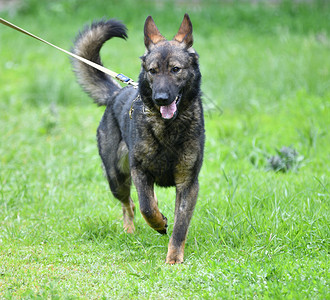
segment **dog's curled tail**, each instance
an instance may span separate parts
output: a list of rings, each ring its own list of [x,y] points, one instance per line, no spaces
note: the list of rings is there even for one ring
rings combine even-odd
[[[98,64],[102,65],[100,57],[100,49],[105,42],[113,37],[119,37],[125,39],[127,38],[126,29],[125,25],[118,21],[113,19],[106,21],[102,20],[102,21],[93,22],[90,26],[86,26],[84,30],[77,35],[72,51],[73,53]],[[113,80],[110,76],[74,58],[72,60],[73,69],[77,76],[78,82],[89,96],[91,96],[98,105],[107,105],[108,101],[111,99],[115,92],[121,88],[119,84]]]

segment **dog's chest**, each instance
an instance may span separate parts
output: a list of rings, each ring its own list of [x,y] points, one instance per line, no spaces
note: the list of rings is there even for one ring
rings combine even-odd
[[[164,135],[164,136],[157,138],[151,133],[144,135],[143,139],[139,139],[134,147],[134,156],[137,160],[145,163],[148,168],[153,168],[159,170],[163,170],[168,171],[173,168],[180,156],[180,143],[174,138],[170,138]]]
[[[178,182],[184,181],[189,176],[189,172],[194,168],[195,164],[198,159],[198,155],[201,151],[199,142],[200,138],[198,130],[193,126],[195,122],[191,122],[191,119],[180,116],[174,122],[166,123],[156,117],[139,115],[138,119],[133,128],[135,133],[131,140],[130,154],[131,166],[139,168],[144,172],[151,175],[156,184],[162,186],[174,186]]]
[[[150,129],[145,128],[145,132],[143,133],[142,138],[138,140],[133,149],[133,155],[135,163],[137,166],[152,176],[155,181],[155,183],[161,186],[171,186],[175,185],[175,177],[176,167],[183,158],[182,156],[183,152],[182,146],[184,142],[180,140],[180,136],[176,136],[167,132],[157,135],[154,128]]]

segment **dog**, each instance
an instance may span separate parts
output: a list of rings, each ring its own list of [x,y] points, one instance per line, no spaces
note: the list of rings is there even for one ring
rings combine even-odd
[[[193,48],[192,24],[188,14],[185,14],[179,30],[172,40],[166,40],[159,31],[152,17],[147,17],[144,27],[144,42],[146,50],[141,58],[142,64],[138,82],[138,89],[131,86],[122,87],[107,75],[77,60],[72,60],[73,68],[79,83],[87,93],[97,104],[106,106],[104,114],[97,130],[98,148],[112,194],[122,203],[124,231],[131,234],[136,230],[133,223],[135,207],[130,195],[130,189],[132,180],[137,190],[140,212],[150,227],[162,234],[167,234],[167,218],[158,210],[158,202],[154,190],[154,185],[165,187],[176,187],[175,214],[172,235],[169,242],[166,263],[170,264],[183,263],[184,250],[188,229],[195,206],[199,189],[198,177],[203,161],[205,135],[203,111],[200,86],[201,78],[199,67],[199,56]],[[101,65],[100,50],[105,42],[113,37],[127,38],[125,25],[115,19],[103,20],[93,23],[77,35],[72,52]]]

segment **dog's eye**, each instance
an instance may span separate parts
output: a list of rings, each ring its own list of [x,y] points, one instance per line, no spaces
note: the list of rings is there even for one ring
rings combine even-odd
[[[156,69],[152,68],[147,71],[151,74],[156,74],[157,73]]]
[[[178,73],[181,69],[178,67],[173,67],[171,70],[172,73]]]

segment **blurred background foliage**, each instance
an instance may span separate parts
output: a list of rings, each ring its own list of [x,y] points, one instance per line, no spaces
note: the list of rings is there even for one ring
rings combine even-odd
[[[139,56],[144,53],[143,36],[144,19],[149,15],[153,16],[161,32],[168,38],[172,38],[179,26],[184,13],[189,12],[194,28],[195,48],[200,55],[206,109],[217,110],[216,106],[237,109],[266,109],[291,98],[302,92],[319,97],[329,97],[330,61],[329,57],[330,41],[330,2],[326,0],[306,1],[183,1],[135,1],[127,0],[113,1],[61,0],[55,1],[18,0],[14,1],[2,1],[1,15],[20,26],[66,49],[70,49],[76,33],[87,23],[102,18],[116,18],[123,21],[128,27],[129,38],[127,42],[114,39],[101,50],[105,66],[136,79],[140,68]],[[0,30],[0,64],[3,71],[0,75],[0,80],[2,87],[2,100],[18,102],[18,98],[25,102],[37,104],[55,102],[67,105],[88,103],[75,83],[67,57],[59,52],[1,25]]]

